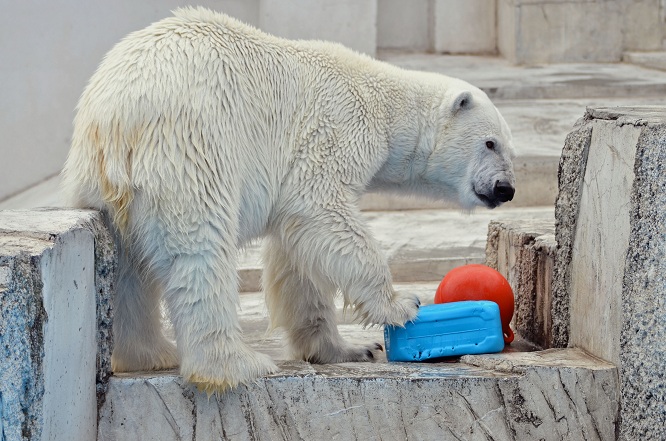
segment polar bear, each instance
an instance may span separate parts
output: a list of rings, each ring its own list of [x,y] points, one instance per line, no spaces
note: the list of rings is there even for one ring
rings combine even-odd
[[[172,16],[126,37],[108,53],[82,94],[75,119],[72,146],[63,171],[63,184],[73,206],[97,208],[109,213],[119,240],[119,277],[115,301],[113,369],[117,371],[161,369],[178,366],[185,380],[209,392],[224,390],[277,370],[270,358],[249,348],[243,341],[237,315],[239,298],[236,266],[239,248],[254,238],[265,237],[264,288],[272,326],[284,328],[295,357],[317,363],[373,360],[380,344],[354,345],[342,339],[335,324],[334,297],[339,291],[363,324],[403,324],[417,315],[418,299],[394,292],[388,264],[360,215],[355,202],[364,191],[396,191],[459,202],[466,210],[480,205],[492,208],[512,199],[514,193],[513,150],[509,127],[484,92],[463,81],[436,74],[407,71],[333,44],[319,41],[291,41],[270,36],[229,17],[200,8],[177,9]],[[164,299],[175,332],[176,346],[165,338],[161,326],[160,299]]]

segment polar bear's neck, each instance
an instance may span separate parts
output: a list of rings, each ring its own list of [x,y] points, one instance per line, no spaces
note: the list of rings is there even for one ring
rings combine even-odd
[[[384,163],[371,182],[368,190],[399,190],[413,182],[425,171],[429,157],[435,146],[435,137],[438,109],[443,99],[443,89],[434,84],[432,75],[408,71],[398,70],[392,84],[395,89],[389,92],[386,106],[390,121],[387,121],[387,154]]]

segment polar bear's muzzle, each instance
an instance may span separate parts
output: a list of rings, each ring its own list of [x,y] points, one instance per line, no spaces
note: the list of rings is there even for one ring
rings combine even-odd
[[[482,201],[485,206],[492,209],[497,207],[505,202],[511,201],[513,198],[515,193],[515,189],[511,183],[507,181],[497,180],[492,188],[492,191],[486,193],[479,191],[474,187],[473,190],[478,199]]]

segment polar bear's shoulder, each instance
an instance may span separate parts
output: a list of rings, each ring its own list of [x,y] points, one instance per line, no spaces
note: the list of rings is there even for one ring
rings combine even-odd
[[[175,22],[181,25],[192,27],[199,27],[205,25],[211,26],[248,35],[267,35],[256,28],[232,17],[225,14],[202,7],[185,6],[173,10],[173,17],[162,22],[172,23]]]

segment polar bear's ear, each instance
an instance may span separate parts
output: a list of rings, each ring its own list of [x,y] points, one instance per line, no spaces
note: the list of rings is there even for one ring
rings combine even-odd
[[[452,110],[454,114],[463,109],[469,108],[472,103],[472,96],[471,92],[467,91],[462,91],[457,97],[454,102]]]

